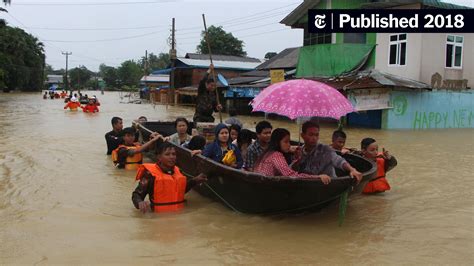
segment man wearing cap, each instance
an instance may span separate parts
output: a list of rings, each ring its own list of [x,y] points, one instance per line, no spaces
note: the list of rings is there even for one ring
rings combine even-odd
[[[193,118],[194,122],[214,122],[213,112],[216,112],[222,110],[222,106],[219,104],[217,104],[216,94],[215,92],[216,88],[216,84],[215,80],[208,75],[215,69],[212,63],[209,69],[203,78],[200,82],[198,89],[198,95],[196,101],[196,106],[195,113]]]
[[[69,108],[71,112],[72,111],[77,111],[79,107],[81,107],[79,102],[78,101],[76,97],[72,97],[70,101],[64,106],[64,110],[65,109]]]

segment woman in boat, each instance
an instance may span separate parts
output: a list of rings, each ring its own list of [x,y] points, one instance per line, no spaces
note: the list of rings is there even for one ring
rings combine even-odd
[[[231,143],[229,130],[226,125],[221,123],[216,126],[215,137],[215,141],[206,146],[202,154],[202,155],[211,159],[215,161],[238,169],[242,168],[243,164],[241,153],[237,146]]]
[[[245,162],[248,150],[248,147],[253,143],[256,138],[256,137],[255,133],[247,129],[242,129],[239,134],[236,142],[237,146],[241,152],[244,163]],[[243,167],[245,168],[245,163]]]
[[[175,128],[176,126],[177,133],[174,134],[168,137],[168,141],[172,143],[180,146],[190,141],[192,137],[191,135],[187,134],[187,133],[189,126],[189,122],[184,118],[181,117],[176,119],[175,124]]]
[[[136,180],[139,180],[138,186],[132,194],[132,201],[135,207],[144,213],[151,210],[157,213],[178,211],[184,208],[185,201],[184,196],[192,187],[207,180],[205,175],[201,174],[188,181],[176,165],[176,152],[174,146],[170,143],[165,142],[157,148],[157,164],[150,163],[141,165],[137,172]],[[144,201],[148,194],[149,201]]]
[[[291,149],[290,138],[290,133],[288,130],[281,128],[277,128],[272,133],[268,149],[258,158],[254,171],[267,176],[287,176],[297,178],[303,178],[320,179],[325,184],[330,184],[331,178],[327,175],[312,175],[303,173],[299,173],[291,169],[289,165],[291,162],[290,147]]]
[[[392,169],[397,165],[397,160],[388,151],[383,148],[383,152],[381,153],[378,152],[378,144],[375,139],[371,138],[366,138],[361,141],[361,152],[362,156],[372,161],[376,162],[377,168],[376,178],[370,181],[365,187],[362,193],[367,194],[371,194],[380,193],[385,191],[390,190],[390,186],[388,182],[385,177],[387,172]]]

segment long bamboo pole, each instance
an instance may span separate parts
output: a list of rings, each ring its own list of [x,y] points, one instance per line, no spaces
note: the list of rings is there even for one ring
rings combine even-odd
[[[210,41],[208,35],[207,27],[206,23],[205,16],[203,13],[202,16],[204,25],[206,42],[207,42],[209,54],[211,65],[213,65],[213,61],[212,56]],[[214,69],[213,67],[211,70],[214,82],[215,82],[216,86],[215,90],[216,94],[216,96],[217,104],[220,105],[220,100],[217,85],[217,81]],[[223,121],[222,116],[221,110],[217,110],[219,111],[220,124]]]

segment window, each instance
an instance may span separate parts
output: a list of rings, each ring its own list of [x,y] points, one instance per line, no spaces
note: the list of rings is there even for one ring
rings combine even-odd
[[[343,42],[346,43],[366,44],[366,33],[344,33],[343,38]]]
[[[446,62],[445,66],[448,68],[462,68],[462,64],[463,42],[463,36],[447,35],[446,48]]]
[[[305,46],[309,45],[322,44],[329,44],[332,42],[332,38],[331,33],[308,33],[304,40],[304,44]]]
[[[407,34],[397,34],[395,35],[390,35],[389,50],[389,65],[398,66],[405,66],[406,64],[407,48]]]

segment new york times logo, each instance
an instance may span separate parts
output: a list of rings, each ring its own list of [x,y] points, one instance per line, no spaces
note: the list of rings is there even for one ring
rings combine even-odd
[[[474,9],[466,9],[445,10],[437,9],[399,10],[389,9],[377,10],[359,10],[308,10],[308,28],[310,33],[329,32],[411,32],[427,33],[431,32],[450,33],[474,33]]]
[[[321,29],[325,28],[326,27],[326,23],[325,21],[326,17],[325,13],[324,15],[315,15],[314,20],[315,18],[314,24],[316,28]]]

